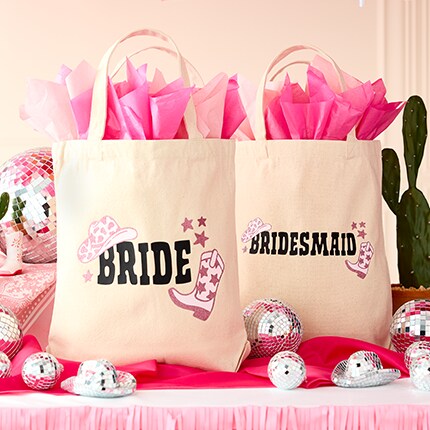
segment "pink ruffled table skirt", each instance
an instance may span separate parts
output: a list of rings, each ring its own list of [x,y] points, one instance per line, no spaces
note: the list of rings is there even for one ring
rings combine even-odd
[[[67,395],[57,396],[39,393],[20,395],[1,395],[0,400],[0,430],[29,430],[40,429],[81,430],[85,429],[104,430],[110,429],[127,430],[180,430],[215,429],[219,430],[308,429],[353,429],[368,430],[426,429],[430,429],[430,393],[417,390],[406,377],[387,386],[364,389],[343,389],[336,387],[322,387],[313,390],[299,389],[287,393],[274,388],[219,389],[205,390],[150,390],[140,391],[129,397],[114,399],[98,399]]]

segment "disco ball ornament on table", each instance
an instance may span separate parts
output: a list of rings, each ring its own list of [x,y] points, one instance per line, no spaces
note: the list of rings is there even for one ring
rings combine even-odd
[[[417,388],[421,390],[430,391],[430,354],[429,354],[418,357],[412,361],[410,368],[410,378],[412,382]]]
[[[404,359],[406,367],[409,369],[413,361],[419,357],[426,355],[430,355],[430,342],[426,341],[418,341],[420,342],[415,342],[410,345],[406,350],[404,355]]]
[[[272,383],[278,388],[285,390],[289,390],[297,388],[306,378],[306,368],[303,360],[297,353],[290,351],[282,351],[273,356],[270,361],[268,367],[268,376]]]
[[[5,353],[1,352],[0,353],[0,378],[5,378],[9,376],[10,376],[11,367],[11,363],[8,357]]]
[[[276,299],[261,299],[253,302],[244,309],[243,314],[248,341],[250,342],[251,348],[250,358],[263,357],[267,356],[271,357],[281,351],[296,351],[301,343],[303,332],[301,321],[292,308],[288,305]]]
[[[423,299],[419,300],[412,300],[402,305],[394,314],[390,328],[390,334],[392,343],[395,349],[399,352],[404,353],[411,344],[418,341],[430,341],[430,300]]]
[[[106,398],[122,397],[132,394],[136,389],[136,380],[134,376],[127,372],[116,370],[115,366],[109,361],[105,359],[91,360],[82,362],[79,367],[77,375],[65,379],[61,384],[61,388],[71,393],[84,396]]]
[[[16,355],[21,348],[23,340],[23,336],[19,321],[12,311],[8,308],[0,304],[0,352],[5,353],[10,360]]]
[[[52,156],[50,148],[41,148],[28,150],[15,156],[0,166],[0,190],[9,192],[10,198],[10,203],[8,211],[0,223],[0,249],[6,253],[5,231],[21,231],[23,235],[23,261],[29,263],[47,263],[56,261],[56,205]]]
[[[58,380],[63,370],[63,365],[59,363],[53,355],[45,352],[31,354],[24,362],[21,374],[24,381],[28,387],[37,390],[46,390],[52,388]]]
[[[339,363],[332,372],[331,379],[335,385],[345,388],[364,388],[385,385],[399,378],[401,374],[398,369],[384,369],[378,355],[371,351],[358,351],[350,356],[348,360],[344,360]]]

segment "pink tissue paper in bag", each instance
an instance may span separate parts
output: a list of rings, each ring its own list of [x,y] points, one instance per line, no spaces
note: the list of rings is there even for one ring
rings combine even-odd
[[[34,79],[28,80],[26,99],[25,104],[20,107],[20,117],[25,121],[34,129],[46,135],[54,141],[71,140],[78,138],[78,132],[72,108],[66,86],[62,84]]]
[[[386,89],[381,79],[372,84],[368,82],[364,83],[342,71],[340,72],[344,80],[344,88],[340,82],[339,74],[331,63],[317,55],[307,71],[306,91],[302,89],[298,83],[291,83],[288,74],[279,95],[273,98],[265,109],[265,115],[267,134],[268,139],[280,139],[345,140],[350,132],[355,129],[358,138],[362,140],[373,140],[391,124],[404,106],[403,102],[388,103],[385,97]]]

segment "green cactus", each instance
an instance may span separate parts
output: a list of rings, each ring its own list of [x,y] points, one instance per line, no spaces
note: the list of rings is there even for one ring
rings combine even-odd
[[[384,199],[397,218],[397,234],[398,266],[401,284],[406,287],[421,287],[430,288],[430,207],[423,193],[416,188],[417,175],[423,156],[427,135],[426,110],[423,100],[416,95],[409,98],[403,113],[403,124],[404,156],[406,164],[409,188],[405,191],[399,202],[400,176],[400,166],[398,157],[394,150],[385,148],[382,152],[383,166],[383,179],[382,190]]]
[[[8,210],[9,206],[9,202],[10,198],[8,193],[7,192],[3,192],[0,197],[0,220],[4,217]]]

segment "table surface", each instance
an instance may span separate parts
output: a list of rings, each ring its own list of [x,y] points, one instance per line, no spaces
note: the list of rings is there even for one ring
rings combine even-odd
[[[168,390],[141,390],[128,397],[112,399],[102,399],[69,395],[56,396],[39,392],[20,395],[0,395],[0,408],[55,408],[79,406],[87,406],[114,408],[119,407],[137,406],[171,408],[198,407],[231,407],[242,406],[297,407],[346,406],[397,405],[430,405],[430,392],[421,391],[414,387],[410,379],[406,378],[384,386],[358,389],[349,389],[334,387],[322,387],[315,389],[299,389],[288,391],[284,391],[274,388],[230,389]]]

